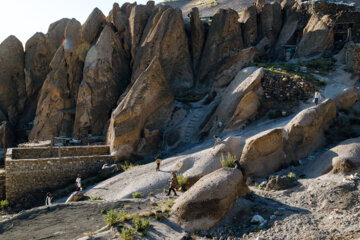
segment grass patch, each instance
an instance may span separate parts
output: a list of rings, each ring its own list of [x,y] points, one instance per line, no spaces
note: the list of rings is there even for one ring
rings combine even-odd
[[[142,196],[142,194],[140,192],[136,192],[132,194],[132,198],[134,199],[143,197]]]
[[[235,167],[235,163],[234,162],[236,159],[236,157],[230,154],[232,153],[228,152],[225,158],[223,154],[221,156],[221,164],[223,168],[233,168]]]
[[[118,164],[119,168],[120,168],[124,171],[126,171],[138,166],[139,165],[134,165],[131,163],[127,161],[126,160],[123,164],[119,163],[121,164]]]
[[[120,213],[115,210],[111,210],[107,212],[107,213],[104,217],[105,221],[108,227],[109,226],[114,226],[120,223],[121,221]]]
[[[9,206],[9,204],[8,200],[2,200],[0,203],[0,207],[2,211],[3,209],[3,211],[8,210]]]
[[[101,200],[105,200],[103,198],[98,196],[99,197],[90,197],[90,200],[92,201]]]
[[[179,175],[178,177],[177,175],[177,179],[179,184],[181,188],[181,190],[185,191],[188,183],[188,179],[184,177]]]
[[[135,239],[136,231],[130,227],[126,227],[122,228],[122,230],[120,234],[121,239],[124,240],[133,240]]]
[[[174,200],[170,199],[172,200],[168,200],[168,201],[164,203],[164,205],[170,208],[174,205]]]
[[[290,172],[287,176],[290,178],[295,179],[296,178],[296,174],[292,172]]]
[[[133,220],[134,226],[135,224],[135,229],[142,237],[147,235],[148,229],[149,229],[151,225],[149,220],[147,219],[142,219],[139,217],[135,217]]]

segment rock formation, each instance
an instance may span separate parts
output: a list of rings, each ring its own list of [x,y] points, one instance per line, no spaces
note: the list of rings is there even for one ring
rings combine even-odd
[[[178,221],[186,231],[203,230],[207,230],[216,225],[225,215],[231,208],[237,198],[249,193],[249,189],[243,181],[243,177],[239,169],[222,168],[203,177],[193,186],[176,200],[174,205],[172,208]]]
[[[102,32],[97,42],[89,51],[86,57],[83,73],[83,80],[80,86],[77,100],[74,130],[75,136],[79,138],[86,136],[89,133],[93,135],[103,135],[105,125],[110,117],[112,111],[116,106],[117,100],[128,84],[130,80],[130,68],[125,51],[121,43],[113,31],[110,26],[106,26]]]
[[[14,126],[17,122],[20,114],[22,113],[26,99],[26,90],[24,76],[24,50],[21,42],[14,36],[11,36],[6,39],[0,44],[0,108],[6,116],[8,121]]]
[[[193,70],[196,71],[198,69],[205,40],[205,29],[203,23],[201,22],[198,8],[192,8],[189,14],[190,15],[191,37],[190,41],[191,51],[193,66]]]
[[[241,16],[240,21],[243,25],[244,42],[244,46],[245,48],[253,45],[257,42],[258,38],[258,32],[257,25],[258,27],[257,18],[257,10],[256,6],[252,5],[254,6],[246,7],[244,10]]]
[[[360,94],[359,89],[355,88],[348,88],[346,89],[334,99],[335,104],[337,108],[347,108],[351,107],[354,103],[358,101],[360,97]]]
[[[128,92],[125,97],[113,112],[111,116],[110,124],[107,136],[107,141],[111,148],[111,152],[115,152],[120,158],[127,157],[132,154],[140,142],[142,134],[145,128],[150,129],[161,129],[167,119],[172,107],[173,101],[173,95],[161,66],[159,59],[155,57],[147,68],[138,78],[134,83]]]
[[[97,8],[95,8],[92,13],[91,13],[82,27],[82,33],[84,40],[88,42],[89,44],[93,44],[96,40],[102,30],[102,28],[106,21],[106,18],[102,12]]]
[[[89,44],[84,41],[82,35],[82,29],[81,25],[76,19],[72,19],[67,25],[65,31],[65,39],[63,45],[59,47],[55,55],[50,64],[51,71],[47,76],[40,93],[34,125],[29,137],[31,139],[48,139],[54,136],[72,136],[75,107],[79,86],[81,82],[83,66],[87,52],[89,48]]]

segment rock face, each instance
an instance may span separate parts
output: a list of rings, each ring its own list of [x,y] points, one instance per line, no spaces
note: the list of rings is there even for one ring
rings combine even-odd
[[[247,120],[256,115],[258,109],[260,105],[260,100],[258,96],[254,91],[250,91],[242,98],[237,106],[235,111],[231,119],[231,126],[240,126],[246,123]]]
[[[48,32],[46,35],[52,45],[52,49],[54,49],[54,53],[62,43],[65,37],[65,30],[67,26],[71,19],[65,18],[62,19],[57,21],[53,23],[49,26]]]
[[[334,42],[334,33],[333,29],[334,25],[334,21],[327,15],[321,17],[315,13],[311,17],[307,25],[303,30],[303,36],[298,46],[297,52],[298,56],[303,57],[309,57],[321,54],[332,47]]]
[[[88,42],[89,44],[93,44],[94,43],[101,32],[104,24],[106,22],[106,18],[102,12],[97,8],[95,8],[89,16],[86,21],[83,25],[82,28],[82,32],[84,40]]]
[[[238,169],[222,168],[207,175],[202,178],[186,192],[176,200],[172,210],[173,210],[178,221],[186,231],[203,230],[208,230],[219,222],[226,214],[230,210],[237,198],[249,193],[249,189],[244,182],[241,172]]]
[[[34,122],[34,126],[30,134],[29,139],[50,139],[54,136],[72,136],[75,107],[78,91],[82,78],[82,72],[86,54],[89,48],[89,44],[85,42],[82,37],[82,29],[81,25],[76,19],[72,19],[67,25],[65,32],[65,38],[63,45],[59,47],[55,55],[50,64],[51,70],[46,79],[41,90]]]
[[[72,202],[76,202],[81,200],[84,196],[82,192],[80,191],[75,191],[77,192],[73,192],[66,201],[66,203]]]
[[[324,139],[324,132],[330,125],[336,117],[336,107],[333,101],[329,99],[327,99],[319,105],[306,109],[302,111],[293,118],[285,127],[287,134],[287,140],[285,150],[288,159],[294,160],[303,158],[315,150],[323,143]]]
[[[198,8],[192,8],[190,11],[190,16],[191,36],[190,43],[191,47],[191,51],[193,66],[193,70],[195,71],[198,69],[205,40],[205,31],[203,23],[201,22]]]
[[[254,6],[246,7],[244,10],[241,16],[240,21],[243,25],[244,43],[244,47],[248,47],[253,45],[257,43],[258,38],[257,31],[258,33],[257,25],[258,27],[257,20],[257,10],[256,6],[252,5]]]
[[[354,103],[358,101],[360,97],[360,94],[359,89],[355,88],[348,88],[346,89],[334,99],[334,101],[336,105],[337,108],[347,108],[351,107]]]
[[[313,162],[311,166],[307,166],[308,172],[309,172],[309,176],[313,177],[317,177],[329,173],[347,173],[351,172],[360,168],[360,138],[349,139],[344,141],[340,143],[336,146],[330,149],[323,154]]]
[[[125,97],[113,112],[111,116],[111,120],[108,132],[107,139],[108,144],[111,146],[111,152],[115,152],[120,157],[128,157],[135,150],[141,139],[141,135],[145,128],[156,129],[161,129],[168,116],[173,104],[173,96],[158,59],[155,57],[148,67],[139,77],[135,82]]]
[[[262,68],[259,69],[255,67],[249,67],[240,71],[234,79],[230,84],[225,90],[222,96],[219,104],[208,125],[209,129],[213,129],[212,132],[216,130],[216,125],[218,124],[213,124],[213,122],[222,122],[224,126],[228,126],[233,117],[235,121],[238,116],[242,111],[242,117],[246,116],[250,117],[254,113],[248,114],[245,113],[245,106],[242,104],[238,107],[240,103],[246,94],[252,91],[258,93],[260,96],[262,92],[261,81],[264,74],[264,69]],[[256,102],[259,101],[253,98],[249,98],[244,100],[254,100]],[[255,103],[251,103],[254,106],[258,105]],[[243,119],[244,122],[248,119]]]
[[[133,67],[132,81],[133,83],[148,66],[154,56],[156,56],[161,65],[166,79],[176,95],[182,95],[184,91],[192,87],[193,85],[193,77],[187,37],[185,31],[181,10],[171,8],[167,6],[159,6],[146,25],[141,42],[137,51]]]
[[[239,162],[243,165],[247,176],[251,176],[262,177],[277,170],[283,165],[295,160],[300,159],[315,151],[324,141],[324,132],[330,125],[336,117],[336,107],[332,100],[328,99],[321,104],[304,110],[298,114],[286,125],[282,128],[277,128],[260,133],[246,140],[246,143]]]
[[[243,151],[241,156],[240,163],[244,168],[247,176],[263,176],[278,169],[284,161],[286,157],[284,150],[286,131],[281,128],[277,128],[260,133],[248,139],[247,140]]]
[[[260,22],[259,27],[260,39],[266,37],[271,41],[269,42],[274,43],[281,29],[282,25],[282,16],[281,5],[277,2],[271,2],[273,3],[268,3],[264,4],[261,10],[260,15]]]
[[[200,83],[206,86],[209,85],[211,78],[213,78],[222,62],[227,59],[237,54],[241,50],[243,49],[243,40],[241,27],[238,21],[239,16],[237,12],[231,9],[218,9],[213,18],[213,20],[209,30],[208,36],[205,44],[203,53],[199,69],[199,77]]]
[[[24,50],[21,42],[14,36],[10,36],[0,44],[0,108],[6,116],[8,121],[13,125],[17,123],[19,115],[22,113],[26,99],[26,91],[24,77]]]
[[[86,57],[83,74],[83,80],[80,86],[77,100],[75,121],[74,128],[74,133],[77,138],[85,137],[89,132],[93,135],[103,135],[105,125],[110,117],[112,109],[116,107],[117,100],[121,94],[125,89],[130,81],[130,68],[126,53],[117,37],[110,26],[106,26],[102,32],[97,43],[90,49]]]

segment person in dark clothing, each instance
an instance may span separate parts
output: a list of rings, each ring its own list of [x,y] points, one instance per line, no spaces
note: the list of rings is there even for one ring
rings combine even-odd
[[[236,160],[234,161],[235,167],[235,168],[239,169],[242,173],[243,176],[245,176],[245,170],[241,165],[238,160]]]
[[[175,188],[177,188],[179,184],[178,183],[177,177],[175,172],[172,172],[172,176],[169,182],[170,182],[170,184],[167,196],[169,196],[171,192],[172,191],[173,191],[175,196],[178,196],[175,190]]]

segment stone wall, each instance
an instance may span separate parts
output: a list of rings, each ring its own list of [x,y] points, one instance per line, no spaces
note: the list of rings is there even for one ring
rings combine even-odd
[[[0,200],[6,199],[5,198],[5,171],[0,170]]]
[[[360,45],[358,42],[357,44],[353,44],[349,45],[346,49],[345,61],[346,61],[347,68],[356,74],[360,74]]]
[[[57,158],[23,159],[11,159],[11,154],[8,152],[5,164],[6,178],[6,199],[8,199],[11,204],[30,202],[29,203],[43,199],[47,191],[53,191],[66,186],[70,184],[74,184],[77,174],[80,173],[83,179],[97,174],[104,163],[115,163],[115,157],[108,155],[84,156],[73,156]],[[63,147],[64,153],[68,153],[71,154],[71,149],[75,150],[79,150],[79,147]],[[23,156],[29,156],[32,154],[27,154],[23,152]],[[76,153],[85,153],[82,149],[82,150]],[[94,147],[84,148],[89,150]],[[18,151],[14,149],[11,151],[15,152]],[[31,152],[36,152],[34,148]]]
[[[54,148],[46,147],[22,148],[17,148],[9,149],[12,159],[31,159],[46,158],[59,157],[59,148],[61,157],[76,156],[82,156],[105,155],[109,155],[110,153],[109,147],[105,145],[101,145],[99,146],[84,146],[62,147],[52,147]]]

